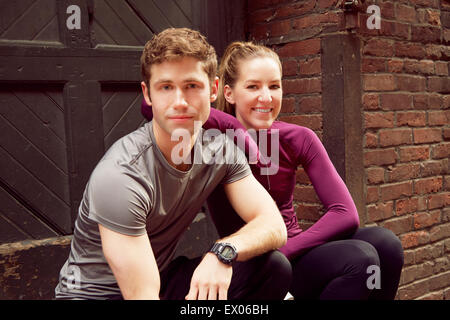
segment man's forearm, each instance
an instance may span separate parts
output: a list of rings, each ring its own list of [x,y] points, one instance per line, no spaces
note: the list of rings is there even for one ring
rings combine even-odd
[[[245,225],[235,233],[220,240],[217,242],[227,242],[232,244],[237,248],[239,261],[244,261],[272,250],[282,247],[287,242],[287,231],[284,223],[280,215],[275,217],[271,214],[266,214],[264,215],[259,215]]]

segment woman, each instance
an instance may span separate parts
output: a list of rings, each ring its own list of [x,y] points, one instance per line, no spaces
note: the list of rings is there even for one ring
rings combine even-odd
[[[257,137],[261,134],[267,135],[267,141],[271,141],[271,135],[275,134],[279,135],[279,160],[276,174],[264,175],[261,170],[261,161],[251,166],[255,176],[268,191],[276,202],[286,224],[288,232],[288,242],[280,249],[290,261],[293,271],[293,280],[290,291],[295,299],[394,299],[397,290],[403,262],[403,251],[399,239],[390,231],[381,227],[359,228],[359,220],[357,210],[349,192],[330,160],[321,142],[311,129],[275,120],[281,110],[282,92],[282,69],[278,54],[266,47],[247,42],[234,42],[226,49],[219,68],[219,97],[217,103],[218,110],[212,109],[205,128],[217,128],[224,132],[228,128],[241,128],[261,130]],[[293,194],[296,181],[296,170],[299,165],[303,166],[311,181],[318,196],[327,211],[314,225],[304,231],[300,229],[293,205]],[[219,186],[208,200],[208,207],[220,235],[223,236],[240,228],[243,223],[228,202],[223,191]],[[143,114],[150,119],[149,108],[143,107]],[[374,270],[380,272],[380,277],[372,277]]]

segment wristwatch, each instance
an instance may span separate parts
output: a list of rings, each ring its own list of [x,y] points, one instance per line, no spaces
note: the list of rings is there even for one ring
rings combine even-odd
[[[228,243],[223,243],[217,242],[219,243],[214,243],[214,244],[209,251],[210,252],[214,253],[220,261],[228,265],[232,265],[232,264],[237,258],[237,251],[235,247],[232,244]]]

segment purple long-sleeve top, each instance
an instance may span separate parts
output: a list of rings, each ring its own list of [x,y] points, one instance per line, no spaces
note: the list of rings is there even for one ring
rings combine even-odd
[[[267,131],[269,142],[271,133],[278,129],[279,139],[279,160],[277,173],[272,175],[261,175],[260,164],[251,164],[252,171],[255,177],[266,189],[275,201],[282,215],[288,231],[288,241],[280,250],[291,260],[312,248],[355,231],[359,226],[359,218],[355,204],[345,184],[334,167],[321,141],[313,131],[305,127],[279,121],[274,121],[272,125]],[[293,203],[293,196],[296,183],[296,169],[301,165],[304,169],[326,211],[324,215],[304,232],[299,226]],[[215,109],[211,108],[210,116],[204,125],[204,129],[215,128],[223,132],[227,129],[245,129],[239,121],[233,116]],[[257,144],[246,136],[246,153],[253,152],[259,153],[257,149]],[[152,118],[151,109],[143,102],[141,111],[148,120]]]

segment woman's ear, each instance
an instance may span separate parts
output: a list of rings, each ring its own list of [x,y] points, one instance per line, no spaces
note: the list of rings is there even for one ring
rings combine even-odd
[[[142,80],[141,85],[143,96],[148,106],[151,106],[150,94],[150,90],[147,86],[147,84],[143,81]]]
[[[234,96],[232,88],[228,85],[225,85],[224,88],[224,96],[227,102],[231,104],[235,104]]]
[[[219,78],[217,77],[216,76],[211,87],[211,91],[210,102],[214,102],[217,98],[218,92]]]

